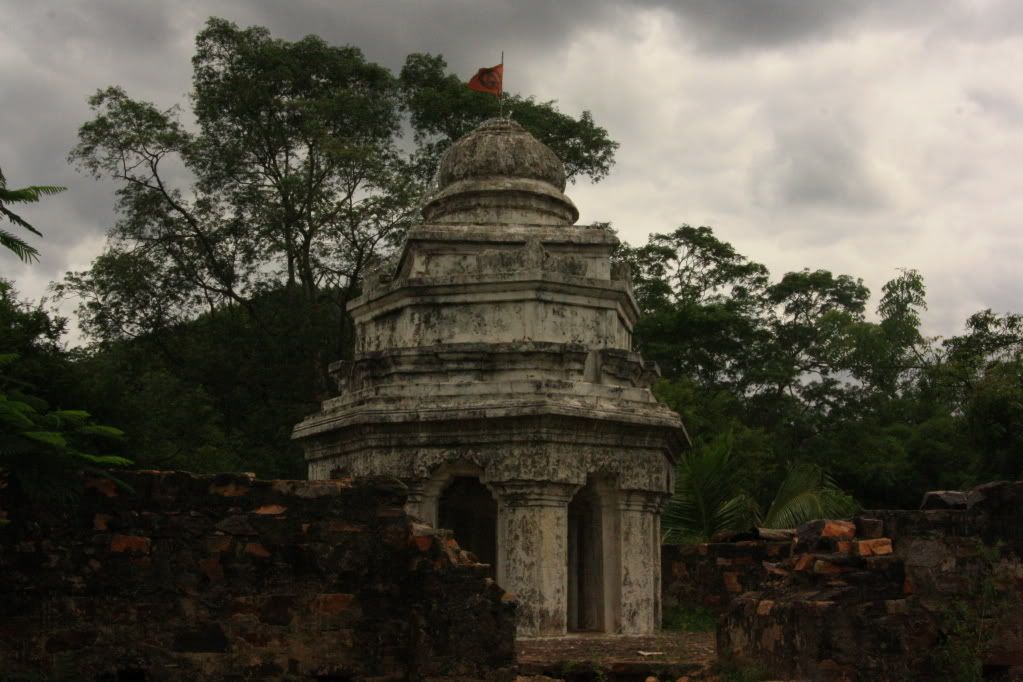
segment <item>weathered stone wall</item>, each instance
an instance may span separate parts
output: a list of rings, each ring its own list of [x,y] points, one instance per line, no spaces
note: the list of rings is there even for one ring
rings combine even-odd
[[[1023,512],[1023,482],[985,485],[951,504],[948,496],[929,495],[922,511],[871,511],[853,521],[814,522],[798,529],[789,559],[769,566],[772,576],[759,591],[737,596],[718,625],[718,654],[742,664],[758,664],[776,675],[799,679],[840,680],[958,679],[954,668],[977,662],[991,675],[1002,675],[1001,679],[1023,679],[1023,543],[1020,532]]]
[[[787,558],[792,550],[790,541],[749,539],[730,542],[717,542],[692,545],[667,545],[662,548],[663,602],[665,610],[675,607],[702,606],[716,611],[725,609],[735,597],[743,593],[759,590],[771,576],[772,565]]]
[[[380,481],[356,485],[348,481],[262,481],[239,475],[200,477],[178,472],[142,472],[124,475],[131,493],[104,479],[87,479],[77,508],[63,514],[24,503],[8,487],[0,491],[0,509],[9,523],[0,526],[0,670],[11,679],[87,680],[410,679],[446,675],[482,677],[488,671],[513,662],[514,606],[485,572],[449,538],[411,520],[403,510],[405,491],[402,485]]]

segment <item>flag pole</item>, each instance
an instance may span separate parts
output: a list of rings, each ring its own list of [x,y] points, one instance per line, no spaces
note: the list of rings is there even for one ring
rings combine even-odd
[[[504,52],[502,49],[501,56],[501,70],[502,74],[501,79],[501,91],[499,95],[499,116],[503,118],[503,76],[504,56]]]

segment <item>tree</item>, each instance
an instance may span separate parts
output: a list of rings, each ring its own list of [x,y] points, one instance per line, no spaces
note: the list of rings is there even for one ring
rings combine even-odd
[[[189,399],[212,409],[205,427],[217,447],[205,465],[253,468],[266,475],[294,474],[299,452],[288,440],[293,424],[330,393],[327,364],[352,352],[352,328],[345,306],[359,292],[366,272],[385,263],[407,229],[420,219],[417,210],[433,176],[439,155],[453,139],[494,113],[494,98],[467,89],[437,55],[410,55],[400,77],[371,62],[354,46],[332,46],[313,35],[294,42],[273,38],[265,28],[243,28],[214,17],[197,36],[190,104],[196,126],[184,125],[181,107],[164,108],[132,98],[118,86],[101,90],[89,100],[95,115],[80,128],[79,142],[69,157],[83,170],[118,182],[118,218],[104,252],[86,272],[70,273],[59,287],[62,295],[77,297],[82,327],[94,344],[82,364],[122,368],[134,378],[122,388],[139,400],[113,401],[112,415],[168,465],[185,461],[193,442],[184,436],[172,443],[172,426],[186,418]],[[596,180],[608,173],[617,146],[586,112],[577,118],[558,112],[554,105],[509,94],[515,117],[566,157],[571,175]],[[148,417],[134,407],[151,403],[158,412]],[[101,382],[86,382],[90,395],[97,399]]]
[[[40,232],[8,207],[13,204],[38,202],[42,196],[56,194],[67,188],[52,185],[30,186],[19,189],[11,189],[7,187],[6,178],[0,169],[0,214],[12,223],[21,227],[38,236],[43,236]],[[0,246],[9,249],[21,260],[27,263],[38,259],[39,254],[38,250],[17,236],[0,228]]]
[[[82,468],[99,473],[106,467],[127,465],[129,461],[119,454],[123,434],[117,429],[95,423],[88,412],[65,407],[72,401],[74,391],[69,380],[71,365],[60,343],[66,321],[44,309],[42,305],[31,305],[20,300],[12,283],[0,278],[0,470],[9,475],[20,489],[32,497],[49,501],[65,501],[77,488],[73,479]]]
[[[652,234],[645,245],[636,249],[626,248],[622,257],[632,272],[636,297],[644,316],[637,325],[636,334],[639,348],[651,359],[657,361],[666,377],[693,377],[708,385],[739,387],[750,370],[748,350],[763,333],[763,298],[767,280],[767,268],[740,255],[731,245],[716,238],[711,228],[682,225],[671,234]]]

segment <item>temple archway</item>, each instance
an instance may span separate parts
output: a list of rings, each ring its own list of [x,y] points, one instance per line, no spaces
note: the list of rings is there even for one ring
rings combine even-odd
[[[491,577],[496,576],[497,544],[496,537],[497,505],[489,490],[474,476],[455,476],[450,479],[440,495],[437,506],[437,527],[451,530],[460,547],[473,553],[479,562],[488,564]]]

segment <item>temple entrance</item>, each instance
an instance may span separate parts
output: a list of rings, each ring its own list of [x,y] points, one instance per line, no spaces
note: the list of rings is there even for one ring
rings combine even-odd
[[[497,543],[496,538],[497,504],[489,491],[476,477],[466,476],[453,477],[438,499],[438,527],[451,530],[460,547],[473,553],[479,562],[490,565],[489,573],[492,578],[496,576]]]
[[[580,490],[568,506],[568,630],[580,632],[616,632],[616,606],[618,602],[618,551],[616,511],[611,502],[613,493],[599,481],[588,480],[587,485]]]

